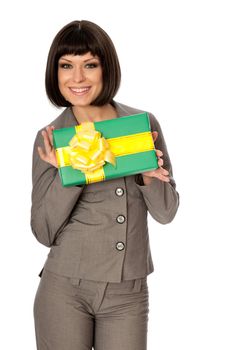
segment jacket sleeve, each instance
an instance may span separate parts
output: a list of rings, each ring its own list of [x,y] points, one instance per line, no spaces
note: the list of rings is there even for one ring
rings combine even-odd
[[[173,175],[172,167],[163,135],[160,125],[156,118],[151,114],[149,114],[151,127],[151,131],[158,131],[158,137],[155,143],[155,147],[163,152],[164,168],[169,171],[170,181],[169,183],[160,180],[156,178],[152,178],[152,182],[148,185],[144,185],[143,180],[141,175],[137,177],[136,186],[138,187],[142,194],[148,210],[151,216],[157,221],[162,224],[166,224],[171,222],[174,218],[178,208],[179,204],[179,195],[176,189],[176,184]]]
[[[37,240],[42,244],[48,247],[52,246],[57,237],[68,221],[72,211],[82,192],[84,186],[63,187],[59,176],[58,169],[41,159],[38,153],[37,147],[39,146],[44,147],[41,131],[39,131],[36,137],[34,144],[32,166],[32,193],[31,197],[32,201],[31,212],[31,229]]]

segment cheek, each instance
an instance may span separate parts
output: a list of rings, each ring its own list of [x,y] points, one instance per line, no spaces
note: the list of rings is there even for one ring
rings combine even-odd
[[[58,81],[58,86],[60,90],[62,87],[63,82],[62,77],[62,75],[58,73],[58,77],[57,75]]]
[[[71,73],[67,70],[58,70],[58,76],[57,74],[58,79],[58,83],[60,86],[64,84],[70,79]]]
[[[102,73],[99,73],[97,77],[96,78],[96,82],[100,85],[98,86],[102,88],[103,84],[103,80]]]
[[[61,80],[58,80],[58,87],[61,93],[62,93],[63,89],[63,85]]]
[[[89,78],[97,84],[102,84],[103,82],[103,75],[101,70],[97,71],[95,71],[94,74],[90,74],[93,76],[91,77]]]
[[[99,80],[102,84],[103,82],[103,75],[102,71],[100,72],[99,73]]]
[[[64,80],[64,75],[60,72],[58,70],[58,76],[57,74],[58,80],[58,84],[61,85]]]
[[[58,72],[58,86],[60,91],[63,92],[65,90],[65,86],[66,78],[64,74]]]

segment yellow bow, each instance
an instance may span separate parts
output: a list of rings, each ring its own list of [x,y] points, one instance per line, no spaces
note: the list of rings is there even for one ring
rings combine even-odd
[[[69,151],[70,162],[73,168],[81,171],[85,173],[92,172],[97,169],[103,166],[106,161],[110,163],[115,166],[115,156],[110,149],[110,145],[104,137],[101,137],[101,133],[95,130],[94,123],[90,122],[85,122],[81,124],[80,132],[79,130],[69,142],[70,147]]]

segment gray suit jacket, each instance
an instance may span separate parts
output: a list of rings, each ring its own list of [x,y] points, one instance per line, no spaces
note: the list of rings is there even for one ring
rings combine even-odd
[[[36,149],[39,145],[43,147],[43,138],[40,130],[37,135],[34,143],[32,176],[33,180],[31,218],[31,225],[32,231],[38,241],[50,249],[44,268],[61,275],[77,278],[99,281],[116,282],[143,277],[151,273],[154,269],[150,250],[147,220],[147,210],[154,219],[162,224],[170,223],[175,216],[179,203],[179,199],[172,173],[171,164],[161,129],[157,119],[149,113],[151,129],[158,131],[159,135],[155,147],[163,151],[164,166],[171,174],[171,183],[165,183],[153,177],[151,184],[144,186],[141,174],[80,186],[62,187],[58,171],[55,167],[41,160]],[[69,127],[78,124],[71,108],[66,108],[58,118],[50,123],[57,128]],[[118,117],[144,112],[115,102],[114,102]]]

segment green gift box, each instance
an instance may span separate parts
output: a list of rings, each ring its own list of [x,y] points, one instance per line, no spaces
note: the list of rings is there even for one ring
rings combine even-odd
[[[156,169],[158,165],[150,124],[148,113],[143,113],[102,121],[91,123],[84,123],[72,127],[53,130],[53,141],[56,153],[60,178],[63,186],[69,186],[86,184],[137,174]],[[80,169],[75,168],[75,161],[80,165]]]

